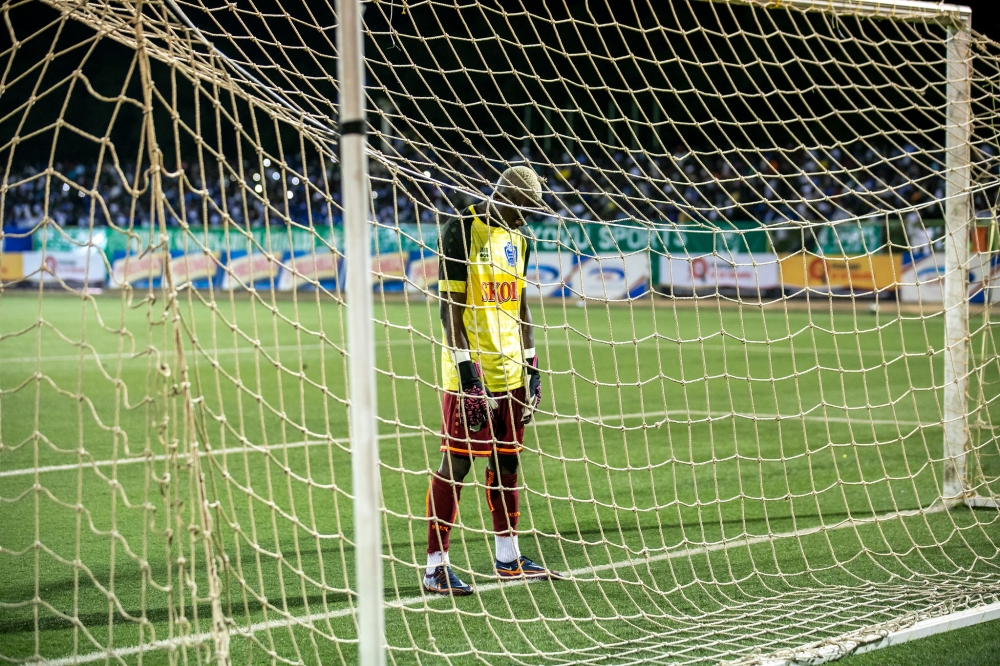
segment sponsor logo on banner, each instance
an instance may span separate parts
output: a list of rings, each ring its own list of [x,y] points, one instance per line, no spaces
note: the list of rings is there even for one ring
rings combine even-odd
[[[609,253],[591,257],[584,257],[577,265],[577,271],[571,282],[571,288],[580,296],[587,299],[608,300],[623,300],[641,297],[648,293],[649,271],[647,254],[639,254],[623,256]]]
[[[646,253],[624,255],[613,253],[603,253],[596,256],[575,255],[569,252],[540,252],[531,254],[526,273],[528,295],[532,297],[540,296],[549,297],[584,298],[602,300],[623,300],[641,297],[648,293],[649,263]]]
[[[163,268],[163,259],[160,253],[141,256],[127,255],[114,261],[112,269],[112,280],[118,286],[143,284],[143,286],[156,286],[162,276]]]
[[[279,264],[269,255],[261,253],[255,253],[248,255],[231,257],[222,276],[221,289],[232,289],[247,285],[259,286],[256,283],[268,283],[278,272]]]
[[[69,283],[102,286],[107,278],[103,252],[97,249],[84,247],[68,251],[35,251],[22,253],[22,273],[31,282],[63,281]]]
[[[943,287],[945,271],[944,262],[944,251],[936,253],[930,252],[908,255],[903,258],[899,286],[900,300],[907,302],[941,303],[943,299]],[[974,253],[969,256],[968,273],[968,289],[971,303],[983,302],[986,292],[991,292],[991,301],[997,301],[994,285],[1000,284],[1000,267],[991,260],[991,255],[986,253]]]
[[[189,284],[197,288],[207,288],[218,271],[218,265],[214,254],[203,252],[195,252],[193,253],[181,254],[171,259],[169,266],[175,287],[178,287]]]
[[[315,250],[317,251],[297,255],[288,258],[279,278],[278,290],[287,291],[305,288],[314,288],[318,286],[328,289],[336,289],[338,277],[340,273],[340,257],[334,254],[328,249]]]
[[[902,274],[901,255],[882,254],[851,257],[840,257],[820,256],[805,252],[799,252],[780,258],[781,281],[785,289],[805,289],[823,292],[848,292],[856,294],[894,289]]]
[[[8,252],[6,253],[0,253],[0,282],[9,282],[21,279],[24,275],[23,268],[23,258],[21,252]]]
[[[529,256],[529,260],[526,269],[526,290],[528,298],[568,295],[567,284],[563,279],[564,275],[568,277],[572,275],[574,271],[573,255],[568,252],[532,252]]]
[[[660,257],[660,273],[659,280],[661,284],[701,292],[714,292],[720,288],[754,292],[778,288],[780,284],[779,278],[778,257],[773,254],[756,254],[710,255],[683,258],[669,257]]]

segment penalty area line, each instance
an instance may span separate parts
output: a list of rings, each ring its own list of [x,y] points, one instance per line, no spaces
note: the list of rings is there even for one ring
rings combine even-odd
[[[742,547],[748,547],[772,541],[799,538],[827,531],[837,530],[923,514],[936,513],[945,510],[943,503],[936,502],[926,509],[897,511],[862,519],[846,519],[830,525],[820,525],[805,529],[760,536],[742,536],[693,548],[688,547],[594,566],[581,567],[568,572],[571,582],[585,583],[614,582],[614,579],[602,579],[595,575],[600,572],[644,565],[686,557],[692,557]],[[68,666],[105,660],[119,659],[137,654],[161,650],[174,650],[181,647],[195,647],[211,641],[213,637],[209,631],[189,636],[165,639],[142,645],[107,649],[81,655],[45,660],[50,666]],[[294,629],[315,630],[314,623],[348,616],[354,613],[354,608],[349,607],[332,611],[315,613],[305,616],[284,615],[280,618],[255,623],[245,627],[230,627],[229,636],[250,637],[257,633],[274,629]],[[384,607],[390,610],[399,610],[451,599],[451,595],[423,595],[384,600]],[[476,593],[481,594],[550,581],[522,579],[476,585]],[[787,662],[767,662],[767,666],[779,666]],[[563,583],[551,582],[556,586]],[[271,611],[281,614],[275,608]],[[755,664],[764,662],[746,662]]]

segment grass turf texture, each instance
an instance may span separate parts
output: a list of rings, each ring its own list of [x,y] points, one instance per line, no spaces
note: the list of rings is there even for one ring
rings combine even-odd
[[[376,305],[382,474],[388,639],[392,663],[598,663],[715,661],[800,645],[919,612],[938,613],[997,599],[1000,528],[996,510],[921,511],[939,496],[941,443],[942,317],[876,315],[819,301],[810,308],[685,306],[640,301],[630,306],[535,304],[536,342],[545,372],[543,411],[528,430],[522,464],[521,550],[557,569],[574,571],[574,582],[497,585],[492,575],[491,537],[480,462],[466,482],[451,562],[481,593],[468,599],[422,598],[418,583],[425,545],[424,502],[429,470],[439,462],[438,325],[435,303],[396,301]],[[211,627],[202,527],[211,519],[214,551],[220,555],[224,612],[248,632],[232,636],[233,661],[354,662],[356,630],[350,615],[353,562],[343,323],[347,311],[328,297],[304,293],[282,301],[184,292],[176,321],[164,300],[112,294],[92,300],[9,290],[0,297],[0,572],[0,653],[5,659],[54,658],[201,634]],[[998,447],[985,428],[973,427],[975,479],[995,480],[1000,474]],[[998,376],[989,328],[971,341],[978,356],[986,335],[982,420],[991,425]],[[177,643],[142,655],[142,663],[164,663],[208,648]],[[174,352],[177,333],[189,368],[187,389]],[[211,502],[206,516],[200,510],[199,491]]]

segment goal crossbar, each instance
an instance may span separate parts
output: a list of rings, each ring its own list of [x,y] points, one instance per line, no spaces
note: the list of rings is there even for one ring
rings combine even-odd
[[[937,22],[947,25],[952,24],[969,25],[971,18],[971,8],[963,5],[912,0],[707,0],[713,2],[736,5],[744,5],[768,9],[789,9],[851,15],[867,18]]]

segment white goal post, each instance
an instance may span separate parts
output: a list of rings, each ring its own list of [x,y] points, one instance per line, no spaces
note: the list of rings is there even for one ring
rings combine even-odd
[[[350,430],[356,558],[355,562],[358,600],[357,616],[360,663],[366,666],[382,666],[385,662],[384,598],[382,560],[377,405],[377,384],[372,299],[373,274],[364,268],[371,265],[371,228],[368,217],[369,179],[365,137],[364,52],[361,4],[359,0],[338,0],[340,14],[338,74],[341,82],[340,115],[343,202],[345,235],[345,260],[352,267],[347,276],[346,298],[349,309],[349,366]]]

